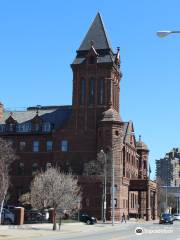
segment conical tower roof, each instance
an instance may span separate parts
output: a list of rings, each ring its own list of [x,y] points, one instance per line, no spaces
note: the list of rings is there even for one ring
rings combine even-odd
[[[139,137],[139,141],[136,142],[136,146],[137,150],[144,150],[149,151],[148,146],[142,141],[141,140],[141,134]]]
[[[79,48],[78,51],[86,51],[90,49],[93,42],[93,44],[94,48],[98,50],[101,49],[111,49],[111,45],[106,32],[101,16],[99,12],[98,12],[86,35]]]

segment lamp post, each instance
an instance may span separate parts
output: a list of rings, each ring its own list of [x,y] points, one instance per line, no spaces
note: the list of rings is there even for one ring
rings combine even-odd
[[[115,206],[114,201],[115,192],[114,189],[114,160],[113,151],[111,151],[112,165],[112,226],[114,226],[114,213],[115,209],[113,208],[115,208],[114,204]]]
[[[156,33],[158,37],[162,38],[167,36],[171,34],[179,34],[180,32],[180,31],[170,31],[164,30],[166,31],[157,31]]]
[[[107,192],[106,188],[107,180],[107,158],[106,154],[103,150],[99,151],[103,154],[104,160],[104,191],[103,206],[103,222],[106,222],[106,204],[107,206],[106,202],[106,198]]]

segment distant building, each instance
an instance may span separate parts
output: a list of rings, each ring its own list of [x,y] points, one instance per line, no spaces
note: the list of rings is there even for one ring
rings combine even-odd
[[[158,160],[156,160],[156,175],[157,179],[160,179],[162,185],[165,185],[175,187],[180,186],[180,149],[178,148],[174,148],[168,153],[166,153],[165,157]]]

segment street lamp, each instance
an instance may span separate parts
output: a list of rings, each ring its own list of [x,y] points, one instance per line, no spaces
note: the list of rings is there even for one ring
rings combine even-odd
[[[111,151],[112,165],[112,226],[114,226],[114,217],[115,207],[114,198],[115,194],[114,183],[115,182],[114,177],[115,177],[114,174],[114,160],[113,151]]]
[[[99,151],[103,154],[104,158],[104,191],[103,206],[103,222],[106,222],[106,193],[107,195],[106,191],[107,192],[106,188],[107,180],[107,159],[106,154],[103,150]]]
[[[180,31],[169,31],[165,30],[167,31],[157,31],[156,33],[158,37],[162,38],[167,36],[171,34],[173,34],[180,33]]]

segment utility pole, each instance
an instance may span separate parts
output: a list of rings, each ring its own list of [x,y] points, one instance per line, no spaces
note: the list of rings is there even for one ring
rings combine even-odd
[[[106,154],[103,150],[99,151],[103,154],[104,160],[104,181],[103,192],[102,207],[102,212],[103,218],[102,216],[103,222],[106,222],[106,204],[107,206],[106,202],[107,188],[106,184],[107,186],[107,158]]]
[[[114,226],[114,206],[115,208],[114,203],[114,194],[115,196],[114,191],[114,161],[113,148],[111,151],[112,165],[112,226]]]

